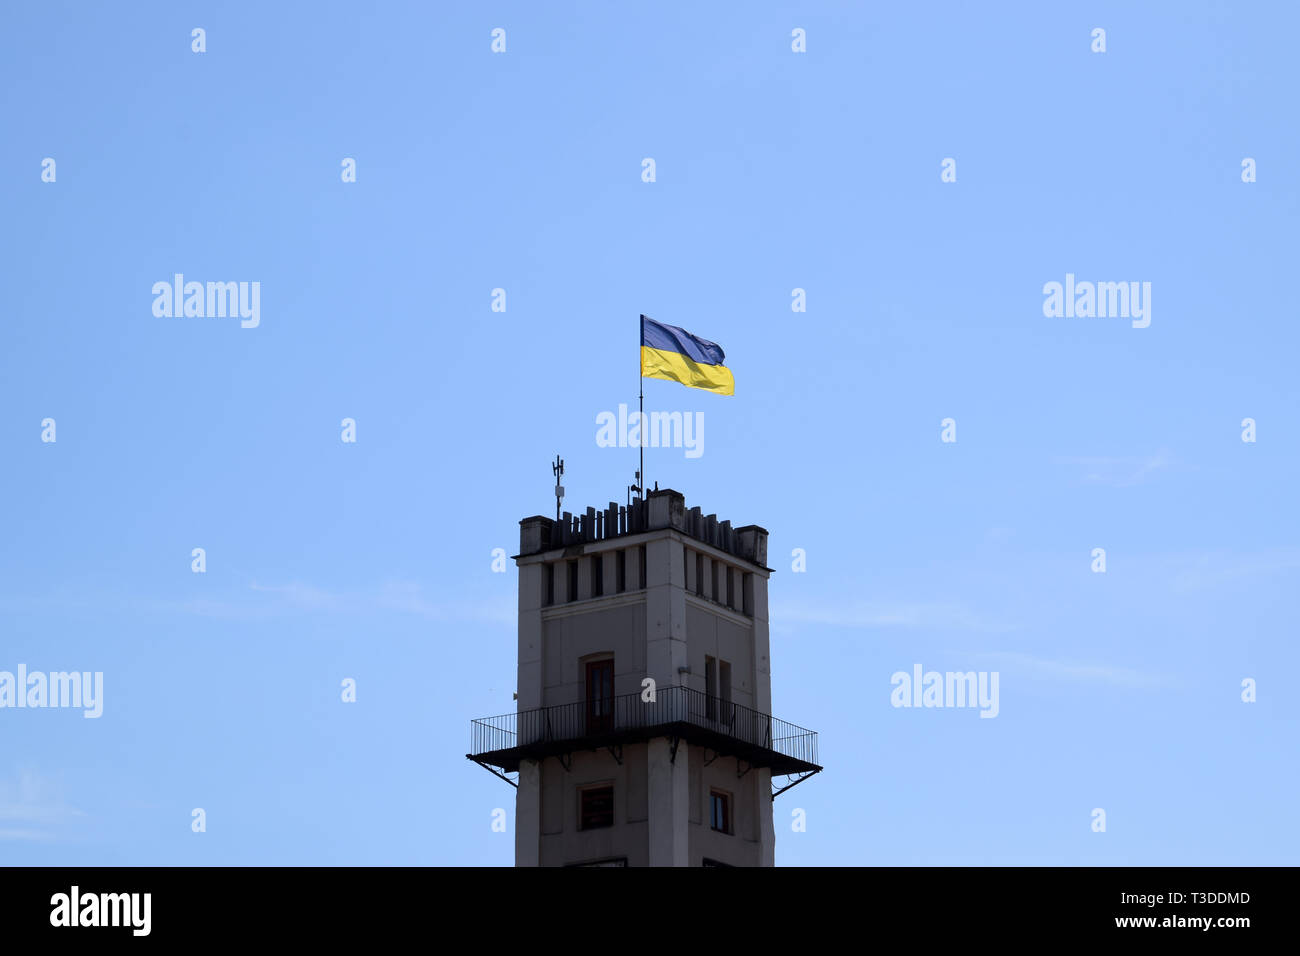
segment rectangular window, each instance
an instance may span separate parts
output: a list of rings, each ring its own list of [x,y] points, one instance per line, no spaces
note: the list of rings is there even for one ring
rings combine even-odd
[[[626,589],[626,552],[624,548],[617,551],[616,564],[616,583],[617,593],[623,593]]]
[[[705,656],[705,663],[706,719],[717,719],[717,700],[716,693],[717,671],[716,662],[713,657]]]
[[[728,607],[734,610],[736,608],[735,597],[735,575],[730,567],[724,566],[724,573],[726,577],[726,603]]]
[[[555,566],[552,564],[545,564],[543,569],[545,580],[545,606],[552,606],[554,603],[554,578]]]
[[[646,566],[647,550],[645,545],[639,546],[639,587],[644,590],[647,586],[647,570]]]
[[[710,825],[712,830],[728,834],[732,833],[731,826],[731,818],[730,795],[718,790],[710,790]]]
[[[721,569],[720,563],[715,560],[711,562],[711,599],[721,604],[722,595],[720,587],[720,578],[719,573]]]
[[[607,733],[613,729],[614,691],[614,659],[587,662],[586,669],[587,734]]]
[[[592,571],[592,595],[595,597],[603,596],[604,592],[603,571],[603,554],[598,553],[591,557]]]
[[[699,596],[703,596],[704,568],[705,561],[703,554],[697,552],[696,556],[695,593]]]
[[[567,600],[570,602],[578,600],[578,561],[572,560],[567,563],[568,581],[568,589]]]
[[[718,660],[718,694],[720,705],[720,719],[729,726],[734,725],[734,709],[731,705],[732,699],[732,688],[731,683],[732,679],[730,662]]]
[[[612,827],[614,823],[613,802],[613,786],[598,787],[580,790],[580,812],[579,829],[584,830]]]

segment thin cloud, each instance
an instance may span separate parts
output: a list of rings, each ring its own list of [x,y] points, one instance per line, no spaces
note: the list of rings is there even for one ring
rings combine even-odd
[[[0,840],[44,841],[55,838],[54,830],[60,829],[85,817],[85,812],[67,805],[52,782],[30,769],[20,770],[15,781],[0,781]]]
[[[289,604],[300,609],[315,611],[335,611],[342,610],[347,602],[344,596],[332,594],[324,590],[297,582],[279,586],[267,586],[252,582],[250,587],[253,591],[277,596]]]
[[[508,625],[516,624],[516,599],[513,591],[499,600],[471,602],[438,602],[427,600],[420,584],[407,581],[390,581],[385,583],[376,599],[377,607],[410,613],[436,620],[471,620]]]
[[[1285,575],[1300,569],[1300,549],[1281,549],[1273,551],[1241,554],[1202,552],[1177,557],[1176,566],[1171,572],[1173,590],[1180,592],[1191,592],[1208,590],[1237,581]]]
[[[379,613],[405,613],[441,621],[473,621],[514,626],[517,600],[513,589],[500,597],[477,600],[442,601],[430,599],[418,583],[406,581],[389,581],[364,592],[334,592],[298,581],[281,584],[266,584],[250,581],[245,592],[234,592],[225,597],[201,597],[181,599],[134,597],[117,593],[84,593],[52,595],[0,595],[0,611],[21,612],[81,610],[99,612],[180,614],[224,620],[259,621],[281,618],[296,613],[350,615],[371,615]]]
[[[1162,449],[1153,455],[1130,457],[1056,457],[1052,463],[1083,468],[1080,480],[1085,483],[1102,484],[1117,487],[1127,487],[1145,483],[1158,474],[1179,464],[1167,450]]]
[[[411,614],[439,621],[464,621],[469,620],[511,625],[515,623],[516,598],[514,592],[497,600],[465,601],[441,601],[428,599],[422,585],[415,581],[389,580],[375,589],[363,592],[331,592],[298,582],[282,586],[251,585],[253,590],[278,597],[292,607],[305,611],[359,614],[372,614],[376,612],[393,612]]]
[[[51,835],[42,831],[23,829],[12,829],[0,828],[0,841],[19,841],[44,842],[51,839]]]
[[[1010,630],[1006,625],[986,619],[965,606],[947,603],[904,603],[858,602],[845,605],[821,603],[815,605],[785,604],[774,605],[772,613],[773,626],[784,630],[785,624],[816,625],[855,629],[921,629],[996,632]]]
[[[1144,674],[1131,668],[1110,665],[1040,658],[1017,652],[988,652],[977,656],[996,662],[1002,668],[1032,679],[1064,681],[1078,683],[1102,683],[1131,688],[1148,688],[1169,684],[1170,679],[1161,675]]]

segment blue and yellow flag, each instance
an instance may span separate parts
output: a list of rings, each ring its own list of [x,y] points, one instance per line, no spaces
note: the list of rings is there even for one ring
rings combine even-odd
[[[734,395],[734,381],[731,371],[724,366],[725,354],[717,344],[693,335],[680,328],[660,323],[641,314],[641,376],[675,381],[687,386],[708,390],[727,395]]]

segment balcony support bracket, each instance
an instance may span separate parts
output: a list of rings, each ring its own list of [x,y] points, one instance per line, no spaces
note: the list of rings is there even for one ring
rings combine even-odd
[[[710,766],[721,754],[715,751],[713,757],[705,759],[703,763],[704,768]],[[704,755],[707,756],[708,752],[707,746],[704,750]]]
[[[556,754],[558,760],[565,771],[569,772],[571,768],[572,758],[572,754],[569,753]]]
[[[675,760],[677,753],[680,737],[676,735],[670,737],[671,744],[670,759],[670,764],[675,764]]]
[[[741,779],[754,767],[750,764],[737,757],[737,779]],[[742,771],[741,766],[744,762],[744,768]]]
[[[622,766],[623,762],[623,748],[622,744],[615,744],[606,748],[611,755],[616,761],[618,765]]]
[[[802,774],[796,779],[775,791],[771,794],[773,802],[778,795],[792,788],[820,771],[814,771]],[[786,775],[788,780],[790,775]]]
[[[486,763],[475,759],[472,755],[467,755],[471,760],[488,771],[506,782],[513,787],[518,788],[518,784],[493,767]]]

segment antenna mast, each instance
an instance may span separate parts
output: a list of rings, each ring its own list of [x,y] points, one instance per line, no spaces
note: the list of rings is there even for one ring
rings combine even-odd
[[[644,496],[641,477],[641,473],[639,471],[635,473],[636,483],[628,486],[628,510],[631,511],[632,492],[636,492],[639,499]]]
[[[556,459],[552,466],[553,472],[555,476],[556,483],[554,491],[556,499],[556,521],[559,522],[561,515],[561,502],[565,492],[561,480],[564,473],[564,462],[557,453]]]

